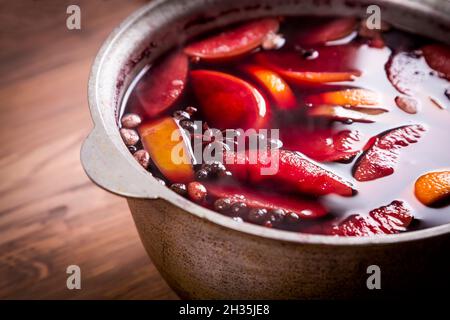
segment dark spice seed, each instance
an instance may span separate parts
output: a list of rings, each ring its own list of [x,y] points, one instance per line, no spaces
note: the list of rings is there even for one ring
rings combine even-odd
[[[218,177],[222,178],[231,177],[232,175],[233,174],[229,171],[221,171],[217,174],[218,176]]]
[[[172,184],[170,187],[173,191],[183,196],[185,196],[187,193],[187,188],[185,184],[181,183],[174,183],[176,184]]]
[[[269,220],[267,220],[262,224],[266,227],[271,228],[273,227],[273,223]]]
[[[317,50],[311,49],[307,49],[309,50],[304,50],[302,51],[302,55],[304,59],[311,60],[315,59],[319,57],[319,52]]]
[[[277,224],[281,223],[284,219],[286,215],[286,212],[282,209],[280,209],[276,208],[278,209],[273,209],[269,211],[269,219],[273,224]]]
[[[180,121],[180,126],[184,129],[190,132],[194,132],[197,128],[196,124],[193,122],[189,120],[185,119]]]
[[[251,222],[259,224],[263,223],[266,219],[267,214],[267,210],[262,208],[254,208],[249,211],[247,219]]]
[[[448,89],[446,89],[445,92],[446,97],[450,100],[450,88]]]
[[[197,171],[195,175],[197,180],[204,180],[208,178],[209,173],[205,169],[201,169]]]
[[[201,169],[204,170],[208,173],[212,172],[211,171],[211,164],[207,163],[205,163],[201,165]]]
[[[160,178],[156,177],[155,178],[161,185],[165,186],[166,184],[166,182]]]
[[[300,217],[294,212],[289,212],[288,214],[287,212],[285,219],[288,223],[292,224],[296,224],[300,222]]]
[[[231,205],[231,212],[233,216],[238,216],[242,217],[246,215],[248,211],[248,209],[247,205],[243,202],[236,202]]]
[[[137,147],[133,145],[134,146],[128,146],[128,150],[133,154],[137,151]]]
[[[173,117],[178,120],[183,120],[190,119],[190,114],[188,112],[180,110],[178,110],[173,113]]]
[[[197,112],[197,108],[196,108],[192,106],[188,106],[185,110],[191,117],[193,114]]]
[[[228,198],[219,198],[221,199],[217,199],[214,203],[214,206],[215,210],[220,212],[224,212],[230,209],[231,205],[232,204],[230,199]]]
[[[213,174],[216,174],[223,171],[226,171],[226,169],[222,162],[216,161],[215,161],[210,164],[210,169]]]

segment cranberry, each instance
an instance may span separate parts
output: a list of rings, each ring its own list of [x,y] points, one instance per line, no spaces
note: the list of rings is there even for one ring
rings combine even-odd
[[[120,134],[122,138],[122,139],[127,146],[132,146],[136,144],[139,140],[139,136],[137,132],[135,130],[131,129],[121,128],[120,130]]]
[[[187,191],[189,196],[191,200],[198,203],[202,202],[205,198],[207,194],[207,191],[204,185],[198,182],[190,182],[187,187]]]
[[[149,164],[150,158],[149,154],[147,151],[143,150],[139,150],[135,152],[133,156],[139,163],[143,168],[147,169]]]
[[[135,128],[141,124],[142,120],[140,116],[136,114],[130,113],[129,114],[125,114],[121,119],[121,123],[123,128],[131,129]]]

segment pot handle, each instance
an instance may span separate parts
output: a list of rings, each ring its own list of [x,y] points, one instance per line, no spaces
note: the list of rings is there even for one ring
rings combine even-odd
[[[81,149],[80,158],[83,168],[90,179],[96,184],[106,190],[115,194],[127,197],[154,199],[158,198],[163,186],[142,167],[138,163],[129,153],[126,149],[125,145],[115,145],[113,141],[117,140],[121,143],[121,139],[111,139],[103,129],[97,125],[85,140]]]

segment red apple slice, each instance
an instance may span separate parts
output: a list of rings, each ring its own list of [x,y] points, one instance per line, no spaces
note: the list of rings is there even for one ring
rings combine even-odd
[[[283,150],[278,150],[278,153],[270,153],[251,150],[252,151],[234,153],[228,152],[225,157],[226,168],[231,171],[236,179],[257,185],[268,185],[282,190],[298,192],[316,196],[318,196],[334,193],[344,196],[351,196],[355,193],[351,184],[342,178],[312,162],[298,152]]]
[[[392,174],[397,164],[399,156],[399,149],[400,149],[418,141],[426,129],[420,125],[407,125],[389,131],[376,137],[370,141],[371,146],[368,149],[356,162],[353,176],[359,181],[369,181],[384,177]]]
[[[246,65],[243,69],[261,84],[269,93],[275,102],[277,106],[281,109],[288,110],[297,107],[297,104],[295,96],[293,92],[289,86],[279,75],[272,71],[255,65]]]
[[[361,72],[353,67],[355,58],[358,51],[358,47],[353,45],[346,45],[344,46],[338,46],[322,47],[317,49],[319,56],[315,59],[306,59],[302,57],[300,53],[287,51],[281,52],[262,52],[255,55],[257,63],[275,71],[286,79],[300,84],[309,83],[325,83],[332,82],[351,81],[356,77],[361,75]]]
[[[171,117],[166,117],[152,122],[145,123],[139,127],[139,131],[144,148],[148,151],[153,162],[164,176],[166,178],[173,183],[186,183],[194,180],[194,176],[192,151],[189,143],[183,132],[179,127],[175,120]]]
[[[348,161],[354,158],[362,149],[364,145],[358,131],[342,130],[344,131],[335,132],[330,129],[316,129],[312,131],[301,129],[296,129],[292,130],[283,130],[281,134],[281,138],[283,142],[283,148],[301,152],[307,156],[317,161],[323,162],[344,161]]]
[[[442,74],[448,79],[450,79],[450,47],[440,44],[433,44],[422,47],[422,51],[426,61],[431,68],[437,71]]]
[[[414,218],[413,217],[410,209],[404,202],[396,200],[390,204],[370,211],[369,216],[352,215],[338,225],[332,227],[325,231],[327,234],[341,236],[368,236],[379,235],[394,234],[406,231]]]
[[[349,106],[377,105],[381,102],[379,100],[379,95],[375,92],[365,89],[343,89],[345,90],[332,91],[310,96],[305,99],[306,103],[317,104],[319,105],[324,104],[328,105]]]
[[[278,19],[270,18],[263,19],[249,22],[232,29],[219,34],[191,44],[187,46],[184,50],[185,53],[190,56],[207,60],[218,60],[238,56],[248,52],[260,46],[264,39],[268,34],[277,32],[279,27]]]
[[[257,129],[262,127],[267,123],[269,111],[269,106],[265,99],[257,89],[246,81],[231,75],[221,72],[205,70],[196,70],[191,72],[191,78],[193,90],[202,109],[205,119],[210,126],[221,129],[228,129],[241,128],[245,130],[249,128],[253,128]]]
[[[319,106],[308,109],[308,115],[312,117],[316,117],[327,118],[331,120],[344,121],[350,120],[355,122],[370,123],[375,122],[377,118],[373,116],[375,116],[387,112],[387,110],[379,108],[357,107],[347,108],[347,107],[324,105]]]
[[[278,209],[282,209],[288,212],[293,212],[303,219],[312,219],[319,218],[327,214],[327,210],[317,201],[302,199],[299,197],[295,197],[270,193],[266,192],[251,190],[241,186],[239,188],[232,186],[228,186],[212,184],[207,184],[208,195],[209,195],[217,199],[220,198],[226,198],[230,199],[232,203],[237,202],[244,202],[248,207],[253,208]]]
[[[327,42],[341,39],[346,37],[350,35],[356,28],[357,24],[357,20],[354,18],[341,18],[333,19],[327,22],[320,25],[304,31],[297,37],[297,43],[301,45],[311,45],[324,44]]]
[[[154,117],[159,115],[172,106],[179,98],[183,93],[186,83],[189,66],[187,56],[182,53],[176,52],[163,59],[152,67],[137,84],[130,99],[138,105],[133,106],[133,110],[143,109],[148,117]]]

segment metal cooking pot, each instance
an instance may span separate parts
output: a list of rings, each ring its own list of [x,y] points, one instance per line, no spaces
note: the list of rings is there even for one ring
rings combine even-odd
[[[241,0],[237,1],[205,0],[163,1],[157,0],[151,2],[125,20],[108,38],[95,59],[89,82],[89,103],[95,127],[84,143],[81,152],[81,159],[88,176],[98,185],[111,192],[126,197],[142,241],[152,261],[172,289],[182,298],[253,298],[257,299],[314,298],[341,298],[371,296],[389,296],[430,293],[430,289],[449,286],[450,270],[448,255],[450,246],[450,224],[396,235],[361,238],[341,238],[318,235],[309,235],[271,229],[245,223],[238,223],[229,218],[195,204],[163,186],[137,163],[121,140],[118,129],[118,113],[127,87],[142,67],[156,58],[166,50],[188,38],[212,28],[245,19],[271,15],[346,15],[365,16],[367,5],[376,4],[382,8],[382,18],[396,27],[448,42],[450,38],[450,3],[446,1],[378,0]],[[381,290],[368,290],[366,285],[367,269],[371,264],[381,267]]]

